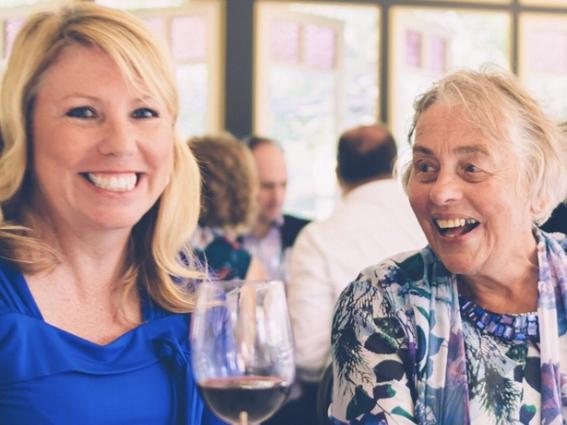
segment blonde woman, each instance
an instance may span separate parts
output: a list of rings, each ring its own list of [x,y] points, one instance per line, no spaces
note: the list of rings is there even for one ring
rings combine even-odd
[[[185,244],[197,222],[199,207],[199,172],[189,149],[174,136],[179,103],[170,63],[139,21],[122,12],[83,3],[31,16],[20,31],[7,64],[1,88],[0,111],[1,146],[0,183],[0,417],[6,424],[221,424],[204,407],[193,379],[189,360],[188,323],[194,300],[188,285],[181,284],[198,275],[178,261],[179,252],[190,252]]]

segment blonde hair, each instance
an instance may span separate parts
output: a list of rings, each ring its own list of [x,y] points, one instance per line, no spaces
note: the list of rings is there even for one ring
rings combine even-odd
[[[188,143],[200,166],[203,180],[201,210],[199,221],[200,226],[221,228],[225,233],[234,238],[249,230],[256,218],[256,197],[259,185],[254,160],[250,149],[229,133],[192,138]]]
[[[528,187],[535,223],[540,224],[546,221],[555,207],[567,198],[567,139],[558,126],[544,114],[537,102],[522,87],[512,74],[485,69],[479,72],[468,70],[456,71],[434,84],[432,88],[417,98],[414,104],[415,113],[409,136],[412,145],[416,127],[423,113],[434,104],[441,103],[459,107],[463,118],[494,143],[500,143],[516,155],[522,168],[519,177]],[[403,164],[402,181],[406,187],[411,174],[410,164]]]
[[[2,152],[0,158],[0,202],[2,206],[0,217],[0,256],[17,265],[24,271],[33,273],[53,266],[57,261],[57,252],[43,243],[36,224],[40,220],[32,208],[29,193],[32,182],[29,171],[31,134],[30,125],[34,100],[44,74],[65,47],[71,45],[97,46],[109,55],[118,65],[125,78],[137,88],[161,100],[176,121],[178,113],[178,96],[171,62],[143,24],[139,20],[125,12],[103,7],[90,3],[68,5],[55,11],[40,12],[30,17],[19,32],[6,68],[0,91],[0,137]],[[124,283],[120,294],[122,299],[140,283],[154,300],[168,310],[180,312],[190,311],[193,307],[193,298],[187,287],[171,277],[191,279],[200,275],[182,264],[179,258],[182,252],[188,260],[192,258],[187,242],[197,224],[200,194],[199,170],[193,157],[186,145],[179,140],[175,140],[173,169],[168,185],[156,203],[133,228],[130,244],[130,265],[123,278]]]

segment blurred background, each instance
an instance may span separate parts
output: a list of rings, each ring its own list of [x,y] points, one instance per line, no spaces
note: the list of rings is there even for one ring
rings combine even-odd
[[[463,67],[477,69],[486,64],[512,70],[539,100],[551,116],[562,121],[567,120],[567,0],[467,0],[451,1],[405,0],[282,1],[266,0],[95,0],[100,4],[128,10],[142,18],[156,35],[168,45],[175,62],[181,95],[180,134],[185,138],[226,130],[240,137],[256,134],[276,138],[286,151],[289,173],[289,187],[285,211],[313,218],[324,218],[333,207],[337,194],[334,170],[337,137],[342,131],[355,125],[383,122],[390,127],[401,150],[406,147],[414,97],[448,71]],[[65,2],[61,0],[0,0],[0,49],[3,67],[13,40],[26,15],[35,10]]]

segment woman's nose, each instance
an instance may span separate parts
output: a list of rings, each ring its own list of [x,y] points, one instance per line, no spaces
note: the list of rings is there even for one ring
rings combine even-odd
[[[462,199],[462,188],[459,180],[457,176],[449,175],[439,175],[435,182],[432,185],[430,189],[430,200],[436,205],[440,206],[452,203]]]
[[[103,124],[103,132],[99,145],[99,150],[101,154],[106,155],[122,156],[132,154],[136,148],[136,133],[130,124],[127,118],[108,117]]]

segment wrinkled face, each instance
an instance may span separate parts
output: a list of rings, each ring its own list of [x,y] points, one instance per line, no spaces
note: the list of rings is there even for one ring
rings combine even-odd
[[[470,276],[496,276],[503,267],[509,266],[517,260],[531,256],[535,248],[535,241],[532,232],[532,214],[526,190],[518,186],[519,162],[509,149],[502,146],[507,142],[498,143],[485,138],[479,130],[463,120],[458,107],[451,108],[441,103],[432,106],[425,111],[417,123],[412,166],[408,184],[408,192],[411,205],[432,248],[450,272]]]
[[[259,220],[265,223],[271,223],[281,216],[286,194],[287,182],[287,171],[284,156],[280,149],[276,146],[270,143],[264,143],[259,145],[254,149],[253,154],[257,168],[260,185],[260,189],[257,197],[259,209]]]
[[[155,203],[168,183],[173,164],[173,119],[164,104],[158,100],[136,91],[122,76],[116,63],[100,48],[72,45],[65,48],[47,71],[38,89],[32,116],[33,138],[33,169],[35,181],[35,198],[53,223],[81,230],[94,229],[98,230],[121,229],[130,230]]]

